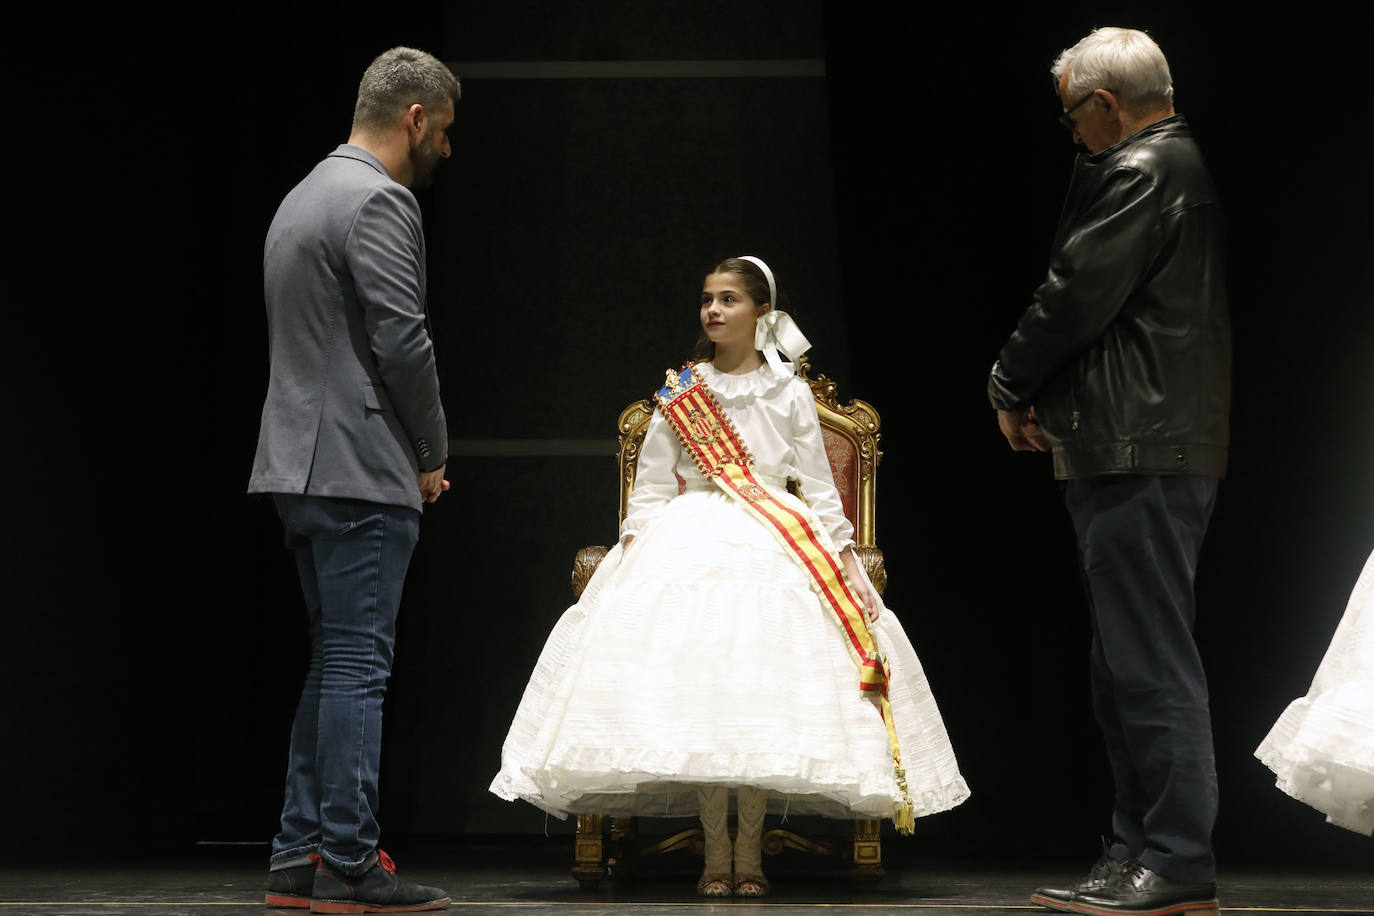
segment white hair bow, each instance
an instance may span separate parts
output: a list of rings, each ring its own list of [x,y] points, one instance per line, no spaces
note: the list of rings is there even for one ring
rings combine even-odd
[[[810,349],[811,344],[787,313],[775,309],[771,309],[757,319],[754,343],[755,349],[763,352],[765,359],[776,376],[785,377],[790,374],[779,359],[779,351],[795,362]]]

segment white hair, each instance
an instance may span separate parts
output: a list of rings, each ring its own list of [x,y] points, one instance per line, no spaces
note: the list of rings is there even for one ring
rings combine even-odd
[[[1134,111],[1144,111],[1173,105],[1173,85],[1168,63],[1158,45],[1143,31],[1114,27],[1102,27],[1095,30],[1059,55],[1050,69],[1057,88],[1064,73],[1068,73],[1067,96],[1075,101],[1095,89],[1108,89],[1117,94],[1124,108]]]

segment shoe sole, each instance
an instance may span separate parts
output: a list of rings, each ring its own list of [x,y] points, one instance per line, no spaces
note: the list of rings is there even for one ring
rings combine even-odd
[[[288,908],[309,909],[312,901],[310,896],[270,893],[266,893],[265,906],[279,908]]]
[[[1031,903],[1052,910],[1059,912],[1073,912],[1068,902],[1038,894],[1032,894],[1030,898]]]
[[[1177,916],[1177,914],[1189,914],[1189,916],[1219,916],[1219,901],[1215,899],[1175,903],[1163,906],[1146,908],[1102,907],[1080,901],[1069,902],[1069,911],[1087,916]]]
[[[352,914],[418,912],[442,909],[450,906],[451,898],[446,897],[418,904],[398,905],[367,904],[353,901],[311,899],[310,904],[310,913],[329,914]]]

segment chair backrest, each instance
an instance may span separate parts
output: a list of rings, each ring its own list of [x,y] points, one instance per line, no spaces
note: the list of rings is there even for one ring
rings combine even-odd
[[[846,515],[854,526],[856,543],[860,546],[875,546],[876,470],[882,455],[880,448],[880,417],[872,405],[857,399],[841,403],[837,396],[837,385],[823,374],[811,379],[809,361],[803,357],[798,364],[798,375],[810,385],[815,400],[825,448]],[[633,489],[640,450],[655,405],[648,399],[630,404],[621,412],[618,423],[620,449],[618,454],[620,499],[619,520],[624,520],[629,495]]]

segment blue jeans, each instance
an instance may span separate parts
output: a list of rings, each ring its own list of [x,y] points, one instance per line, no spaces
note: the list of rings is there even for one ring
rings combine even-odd
[[[1092,623],[1091,670],[1094,711],[1103,735],[1115,785],[1112,856],[1135,859],[1166,878],[1191,883],[1214,883],[1216,870],[1210,837],[1219,806],[1206,677],[1193,634],[1195,616],[1194,573],[1219,486],[1216,477],[1138,475],[1071,480],[1065,487],[1066,503],[1076,528],[1082,576]]]
[[[286,533],[286,545],[293,550],[305,599],[310,638],[310,663],[293,724],[280,832],[273,841],[271,862],[273,866],[313,852],[344,873],[357,873],[379,841],[380,829],[376,819],[383,700],[392,663],[396,621],[404,579],[419,532],[419,512],[411,508],[356,500],[286,494],[272,494]]]

